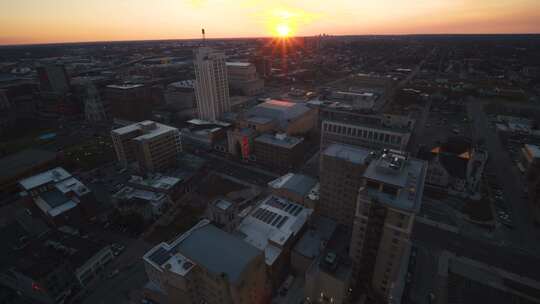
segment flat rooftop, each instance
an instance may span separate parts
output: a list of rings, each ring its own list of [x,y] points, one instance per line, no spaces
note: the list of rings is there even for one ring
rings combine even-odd
[[[120,199],[129,200],[135,198],[151,202],[155,202],[163,200],[166,198],[166,195],[162,193],[149,191],[145,190],[137,189],[127,186],[125,186],[120,190],[116,193],[114,195],[115,198]]]
[[[162,271],[166,270],[184,276],[189,273],[197,264],[215,275],[226,274],[232,282],[238,282],[242,274],[249,264],[258,256],[263,252],[241,239],[218,228],[211,224],[207,219],[201,221],[185,233],[179,236],[171,243],[162,243],[156,246],[144,255],[143,259],[154,267]]]
[[[309,209],[280,197],[272,195],[262,200],[258,206],[246,217],[241,222],[236,231],[246,242],[265,252],[266,265],[272,265],[281,253],[282,247],[288,240],[292,236],[297,235],[307,222],[314,210]]]
[[[149,175],[147,179],[140,176],[131,176],[129,183],[157,189],[167,190],[170,189],[182,181],[182,179],[176,177],[166,176],[159,174]]]
[[[367,187],[367,190],[371,196],[376,196],[380,202],[385,203],[396,208],[411,211],[419,211],[420,207],[427,169],[427,162],[422,160],[411,158],[403,152],[386,149],[378,158],[370,162],[364,173],[364,177],[369,181],[373,181],[391,186],[394,189],[399,189],[398,194],[394,195]]]
[[[321,248],[321,244],[326,243],[330,240],[334,232],[337,228],[337,223],[331,219],[322,216],[313,218],[311,227],[306,231],[302,237],[297,243],[293,249],[296,252],[302,255],[307,258],[312,259],[317,258],[322,252]]]
[[[293,173],[289,173],[269,182],[268,186],[274,189],[285,189],[289,191],[293,192],[303,197],[309,194],[311,190],[315,187],[317,183],[316,179],[306,175]]]
[[[28,191],[35,188],[52,182],[56,183],[71,177],[71,174],[61,167],[57,167],[52,169],[30,177],[24,179],[19,182],[23,189]]]
[[[133,124],[113,130],[112,133],[118,135],[122,135],[137,131],[138,131],[142,134],[132,139],[137,140],[144,140],[153,138],[169,132],[178,132],[177,128],[169,126],[163,124],[148,120]]]
[[[365,164],[370,157],[371,150],[365,148],[354,146],[342,144],[332,144],[323,151],[323,155],[326,156],[340,159],[357,164]]]
[[[274,135],[268,134],[263,134],[254,139],[257,142],[259,142],[275,146],[277,146],[289,149],[293,148],[304,141],[304,139],[300,137],[294,137],[288,136],[284,134],[278,134]]]

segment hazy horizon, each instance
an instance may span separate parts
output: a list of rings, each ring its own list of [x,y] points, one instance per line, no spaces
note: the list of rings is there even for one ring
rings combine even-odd
[[[244,0],[194,0],[184,1],[158,0],[151,2],[140,0],[110,2],[105,0],[86,1],[78,0],[48,0],[0,1],[0,45],[101,42],[120,41],[194,39],[200,38],[200,29],[205,27],[208,38],[225,39],[266,37],[278,35],[277,28],[285,26],[290,30],[290,36],[311,36],[325,33],[331,35],[370,35],[467,34],[540,34],[540,11],[536,0],[478,0],[473,2],[468,0],[423,0],[414,2],[407,0],[385,0],[362,2],[351,0],[344,0],[337,2],[306,0],[282,1]]]

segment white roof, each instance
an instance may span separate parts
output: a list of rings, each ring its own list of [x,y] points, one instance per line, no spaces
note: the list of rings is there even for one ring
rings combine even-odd
[[[247,62],[226,62],[226,66],[237,67],[247,67],[251,66],[251,63]]]
[[[332,144],[324,150],[323,155],[337,158],[358,164],[364,164],[370,155],[370,150],[360,147],[341,144]]]
[[[58,182],[68,178],[72,175],[61,167],[58,167],[27,178],[20,181],[20,185],[27,191],[51,182]]]
[[[266,265],[272,265],[281,252],[281,248],[287,241],[291,237],[297,235],[307,222],[313,211],[298,204],[289,201],[283,198],[271,195],[266,198],[246,217],[242,221],[236,230],[243,237],[245,241],[259,249],[265,251]]]
[[[113,130],[112,132],[118,135],[121,135],[135,131],[140,131],[144,134],[138,136],[133,139],[136,140],[141,140],[150,139],[169,132],[178,132],[177,128],[169,126],[159,123],[148,120],[133,124]]]
[[[118,89],[126,90],[131,89],[132,89],[144,86],[145,85],[139,84],[123,84],[119,85],[108,85],[107,88]]]

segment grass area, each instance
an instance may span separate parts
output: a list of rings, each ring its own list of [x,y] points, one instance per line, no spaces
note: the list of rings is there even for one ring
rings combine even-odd
[[[153,231],[145,237],[146,241],[152,244],[157,244],[161,242],[166,242],[172,239],[182,233],[188,230],[192,227],[198,222],[200,217],[204,212],[204,208],[197,208],[190,206],[183,206],[181,211],[174,218],[169,225],[165,226],[156,225]]]
[[[493,220],[493,216],[490,205],[490,201],[484,198],[482,200],[476,201],[469,200],[464,206],[462,212],[470,217],[471,220],[478,221],[489,221]]]
[[[67,148],[64,152],[64,154],[68,167],[79,169],[88,170],[92,169],[104,163],[114,160],[114,154],[111,139],[107,137],[102,137],[98,136],[90,139],[80,144]]]

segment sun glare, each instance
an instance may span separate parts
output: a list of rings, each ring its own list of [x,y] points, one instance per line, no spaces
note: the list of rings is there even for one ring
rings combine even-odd
[[[280,24],[276,26],[276,32],[279,37],[285,38],[290,36],[291,34],[291,28],[286,24]]]

